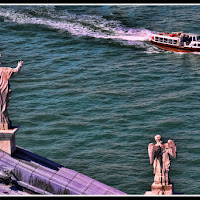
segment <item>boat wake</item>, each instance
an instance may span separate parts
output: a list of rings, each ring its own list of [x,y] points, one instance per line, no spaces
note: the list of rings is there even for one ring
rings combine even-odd
[[[140,28],[136,29],[123,27],[123,26],[119,21],[113,20],[108,20],[101,16],[93,15],[85,15],[87,14],[81,15],[73,14],[66,11],[57,10],[52,7],[46,6],[48,7],[38,7],[33,10],[33,8],[29,8],[27,7],[22,9],[18,8],[18,9],[10,7],[8,8],[0,8],[0,18],[6,21],[11,21],[20,24],[32,24],[41,25],[47,27],[51,29],[58,30],[59,32],[66,33],[80,37],[85,36],[96,38],[111,39],[121,43],[125,45],[135,45],[141,46],[143,41],[148,41],[153,33],[145,28]]]

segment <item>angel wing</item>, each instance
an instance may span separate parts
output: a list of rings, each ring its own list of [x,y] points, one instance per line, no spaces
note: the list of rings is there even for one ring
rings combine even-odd
[[[168,140],[168,147],[171,148],[170,155],[172,155],[175,159],[176,157],[176,146],[173,140]]]
[[[155,145],[152,143],[151,142],[148,146],[148,153],[150,161],[150,164],[152,164],[154,160],[155,149]]]

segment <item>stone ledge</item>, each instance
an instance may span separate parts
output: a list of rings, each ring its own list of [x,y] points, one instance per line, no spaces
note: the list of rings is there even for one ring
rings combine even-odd
[[[14,126],[13,129],[4,130],[0,130],[0,137],[1,135],[2,134],[13,134],[20,128],[18,126]]]
[[[0,130],[0,150],[1,150],[9,154],[10,155],[11,155],[15,152],[16,148],[15,139],[15,135],[16,131],[20,128],[17,126],[13,126],[13,129],[4,130]]]

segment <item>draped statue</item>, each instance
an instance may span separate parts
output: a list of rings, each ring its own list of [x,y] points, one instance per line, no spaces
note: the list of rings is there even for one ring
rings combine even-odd
[[[0,67],[0,85],[1,95],[0,102],[1,108],[0,119],[0,130],[5,130],[12,129],[12,124],[8,116],[8,112],[7,109],[9,100],[11,96],[11,91],[10,87],[9,82],[8,82],[12,74],[13,75],[17,75],[20,70],[22,66],[23,62],[24,61],[19,61],[17,67],[15,68],[4,67]]]
[[[150,143],[148,146],[148,152],[150,160],[150,164],[153,164],[154,172],[155,176],[154,177],[154,183],[156,184],[160,184],[163,186],[167,186],[169,183],[169,179],[168,174],[170,167],[170,160],[169,155],[174,156],[172,157],[176,158],[176,146],[173,140],[168,140],[168,143],[166,143],[162,144],[161,137],[160,135],[156,135],[155,138],[156,144]]]

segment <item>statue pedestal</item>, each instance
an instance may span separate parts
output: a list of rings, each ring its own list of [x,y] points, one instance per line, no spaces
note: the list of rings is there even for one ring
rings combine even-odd
[[[171,184],[163,186],[161,184],[157,184],[153,183],[151,187],[151,190],[153,191],[148,191],[144,194],[147,195],[172,195],[173,193],[172,191],[173,185]]]
[[[19,127],[15,127],[17,126],[13,127],[13,129],[4,130],[0,130],[0,150],[1,150],[9,154],[10,155],[12,155],[16,149],[15,138],[15,134]]]

